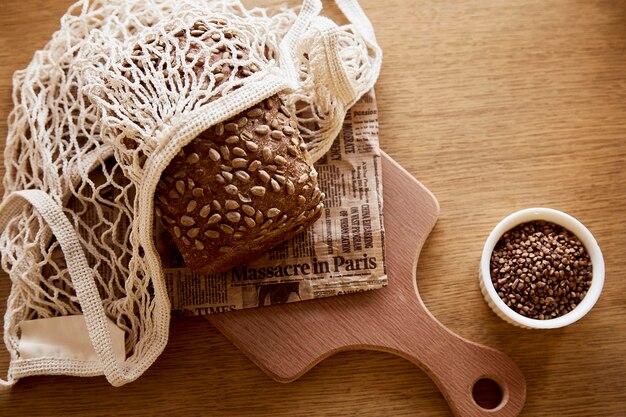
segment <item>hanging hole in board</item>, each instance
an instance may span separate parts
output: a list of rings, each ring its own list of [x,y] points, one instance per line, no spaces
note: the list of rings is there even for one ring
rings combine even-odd
[[[504,397],[503,392],[499,384],[492,379],[484,377],[476,381],[472,389],[472,396],[476,404],[483,409],[491,410],[497,408],[503,401]]]

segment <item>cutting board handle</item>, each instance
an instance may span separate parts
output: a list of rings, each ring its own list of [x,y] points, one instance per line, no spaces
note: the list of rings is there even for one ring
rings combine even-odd
[[[411,317],[404,316],[401,320],[387,315],[387,320],[381,317],[378,321],[364,320],[360,323],[353,323],[359,330],[358,334],[366,335],[362,344],[346,347],[346,350],[367,349],[388,352],[409,360],[427,373],[436,384],[444,396],[456,416],[496,416],[501,417],[518,415],[524,405],[526,394],[526,388],[523,374],[514,362],[505,354],[491,348],[471,342],[451,332],[432,316],[424,321],[422,314]],[[492,409],[482,408],[476,401],[473,393],[475,384],[482,379],[494,381],[500,391],[501,401]]]

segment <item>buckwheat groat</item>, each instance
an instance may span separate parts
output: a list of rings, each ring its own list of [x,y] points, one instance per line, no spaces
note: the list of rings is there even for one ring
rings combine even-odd
[[[320,217],[324,195],[317,186],[317,174],[291,115],[278,96],[273,96],[244,112],[203,132],[178,154],[163,173],[156,192],[155,210],[172,236],[188,267],[203,273],[216,273],[246,262],[297,234]]]

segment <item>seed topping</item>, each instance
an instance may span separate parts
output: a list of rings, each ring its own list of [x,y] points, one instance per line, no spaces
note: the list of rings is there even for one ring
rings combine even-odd
[[[192,164],[194,164],[200,161],[200,158],[198,154],[194,152],[194,153],[189,154],[186,159],[187,163]]]
[[[221,175],[227,182],[231,182],[233,178],[233,174],[229,172],[225,171],[223,171],[222,170]]]
[[[187,205],[186,210],[187,213],[191,213],[192,212],[196,209],[197,205],[197,201],[191,199]]]
[[[270,184],[273,190],[276,192],[280,191],[280,185],[275,179],[271,179],[270,182]]]
[[[260,178],[264,183],[268,183],[269,182],[271,178],[269,174],[265,171],[264,170],[260,170],[259,169],[258,174]]]
[[[247,204],[243,204],[242,207],[243,212],[249,216],[253,216],[255,212],[255,209],[251,206]]]
[[[238,189],[235,185],[229,184],[224,187],[225,190],[228,194],[235,195],[238,193]]]
[[[222,156],[225,160],[228,160],[230,157],[230,153],[229,148],[225,145],[221,145],[220,148],[220,152]]]
[[[182,195],[185,191],[185,185],[184,181],[180,180],[178,180],[177,182],[176,180],[175,187],[177,192]]]
[[[246,141],[245,144],[246,147],[249,151],[254,152],[258,150],[258,145],[255,143],[251,141]]]
[[[235,147],[232,149],[232,153],[237,156],[242,157],[247,157],[247,153],[241,148],[239,147]]]
[[[247,165],[247,159],[241,158],[236,158],[232,160],[232,164],[233,168],[245,168]]]
[[[267,125],[258,125],[254,130],[254,132],[260,135],[264,135],[270,133],[271,130],[269,126]]]
[[[262,152],[263,160],[266,162],[271,162],[272,160],[272,152],[270,148],[266,146],[266,147],[263,148]]]
[[[228,210],[235,210],[240,207],[238,202],[234,200],[229,199],[225,201],[225,208]]]
[[[215,127],[215,134],[218,136],[220,136],[224,134],[224,127],[223,123],[218,123]]]
[[[260,116],[263,114],[263,110],[257,107],[250,110],[246,113],[248,117],[252,117],[255,118]]]
[[[219,227],[220,227],[220,231],[221,230],[225,233],[231,235],[234,233],[234,229],[230,226],[222,223]]]
[[[286,190],[288,195],[293,195],[295,192],[295,187],[292,181],[291,180],[287,180],[286,184]]]
[[[222,219],[221,215],[217,213],[213,214],[207,221],[208,226],[209,225],[217,223]]]
[[[221,159],[219,152],[217,152],[214,148],[210,148],[209,151],[209,157],[212,161],[217,162]]]
[[[225,141],[225,143],[231,145],[236,144],[240,140],[239,136],[235,135],[230,135]]]
[[[250,180],[250,176],[247,172],[243,171],[237,171],[236,170],[235,175],[240,181],[245,182],[246,182]]]
[[[235,211],[231,211],[226,214],[227,221],[228,220],[233,223],[236,223],[240,221],[241,217],[240,213]]]
[[[248,167],[248,171],[251,172],[253,172],[257,170],[263,164],[258,160],[253,160]]]
[[[230,122],[232,123],[227,123],[224,127],[224,129],[228,132],[237,132],[239,128],[237,124],[238,123],[234,123]]]
[[[205,205],[200,209],[199,215],[203,218],[206,218],[210,213],[211,209],[209,204]]]
[[[251,188],[250,191],[253,195],[261,197],[265,195],[266,190],[265,187],[261,186],[255,186]]]
[[[195,224],[195,219],[194,221],[193,217],[186,215],[182,215],[180,219],[180,223],[184,226],[188,226],[187,227],[191,226]]]
[[[220,237],[220,235],[218,231],[212,230],[208,230],[204,232],[204,234],[205,236],[212,239],[216,239]]]
[[[271,208],[267,211],[266,215],[267,217],[272,218],[280,214],[281,212],[279,209],[275,208]]]

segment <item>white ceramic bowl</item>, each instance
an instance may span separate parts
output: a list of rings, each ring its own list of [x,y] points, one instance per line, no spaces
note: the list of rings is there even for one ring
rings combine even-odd
[[[589,230],[580,222],[572,216],[557,210],[546,208],[529,208],[514,213],[506,217],[497,224],[487,239],[482,253],[479,276],[480,285],[483,296],[493,311],[504,320],[512,324],[520,327],[538,329],[550,329],[564,327],[577,321],[589,312],[599,298],[604,283],[605,267],[602,253],[595,239]],[[509,308],[506,304],[498,295],[491,280],[490,271],[490,259],[495,246],[504,233],[520,224],[538,220],[543,220],[560,225],[574,234],[580,239],[590,256],[592,264],[592,283],[585,297],[573,310],[566,314],[552,319],[540,320],[526,317]]]

